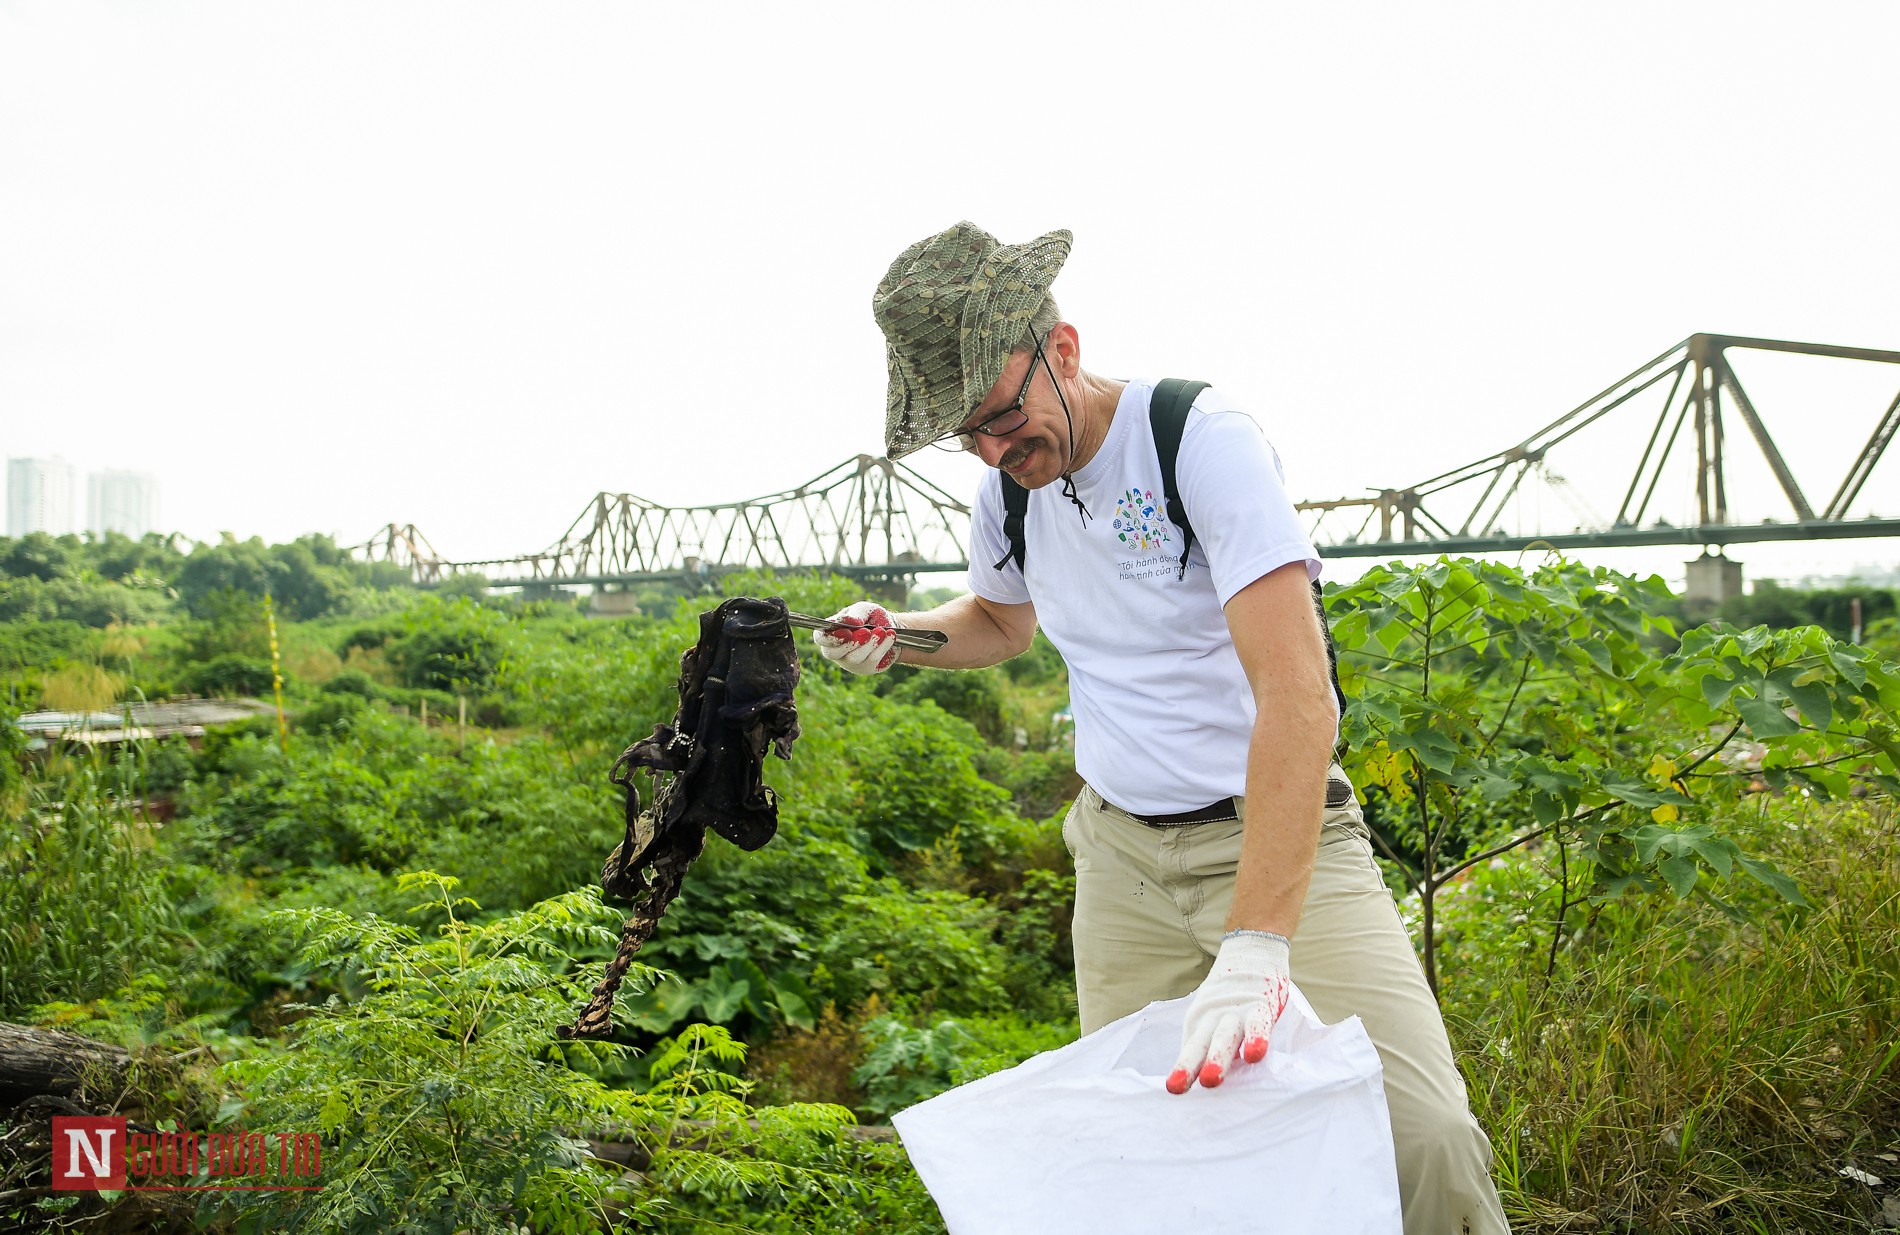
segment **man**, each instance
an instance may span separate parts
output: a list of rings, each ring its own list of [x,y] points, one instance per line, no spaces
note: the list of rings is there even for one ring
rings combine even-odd
[[[989,666],[1027,650],[1039,623],[1068,663],[1082,791],[1063,824],[1078,875],[1074,932],[1080,1025],[1086,1034],[1155,1000],[1194,994],[1169,1091],[1212,1086],[1264,1055],[1292,979],[1327,1023],[1359,1014],[1382,1056],[1408,1235],[1467,1235],[1507,1231],[1488,1172],[1490,1145],[1471,1115],[1437,1007],[1372,856],[1357,801],[1332,757],[1339,712],[1312,586],[1321,566],[1287,498],[1277,457],[1255,423],[1208,389],[1196,398],[1181,438],[1175,478],[1193,540],[1167,519],[1146,381],[1114,381],[1083,369],[1078,330],[1059,319],[1049,288],[1071,248],[1066,230],[1008,247],[966,221],[901,253],[877,288],[872,308],[888,344],[887,452],[895,459],[931,443],[975,451],[989,467],[973,512],[970,593],[928,613],[892,615],[864,601],[833,617],[841,629],[814,634],[822,654],[857,673],[881,671],[900,658],[947,669]],[[888,631],[894,625],[945,630],[949,643],[929,656],[900,653]],[[1003,475],[1029,491],[1018,561],[1007,533]]]

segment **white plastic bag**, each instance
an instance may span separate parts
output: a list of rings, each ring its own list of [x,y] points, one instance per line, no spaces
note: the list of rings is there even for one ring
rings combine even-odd
[[[1325,1027],[1296,989],[1274,1031],[1268,1056],[1258,1065],[1237,1065],[1219,1088],[1169,1095],[1163,1085],[1177,1055],[1188,998],[1155,1003],[1070,1045],[913,1106],[892,1118],[912,1161],[941,1211],[950,1235],[1069,1235],[1187,1231],[1200,1235],[1269,1235],[1276,1232],[1399,1235],[1401,1222],[1394,1153],[1378,1055],[1357,1016]]]

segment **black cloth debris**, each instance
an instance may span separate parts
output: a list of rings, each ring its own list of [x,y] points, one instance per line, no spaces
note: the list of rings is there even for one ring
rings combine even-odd
[[[765,845],[777,831],[776,795],[763,785],[763,761],[768,750],[786,759],[799,732],[794,696],[799,666],[785,602],[779,598],[734,598],[701,615],[699,641],[682,654],[677,715],[622,752],[610,775],[626,792],[626,835],[604,864],[601,887],[609,900],[632,905],[618,949],[592,999],[573,1024],[559,1029],[561,1038],[595,1038],[610,1035],[613,999],[629,965],[679,890],[686,870],[702,851],[708,827],[749,852]],[[656,784],[651,803],[642,809],[633,776],[644,768]]]

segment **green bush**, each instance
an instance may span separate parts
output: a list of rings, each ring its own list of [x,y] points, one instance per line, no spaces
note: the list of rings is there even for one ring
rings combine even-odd
[[[340,694],[356,696],[367,700],[383,698],[387,693],[383,687],[367,674],[358,669],[344,669],[322,684],[321,690],[327,694]]]
[[[888,698],[911,703],[928,701],[971,724],[986,743],[1001,744],[1009,737],[1002,692],[990,670],[943,671],[922,670],[910,675],[888,692]]]
[[[324,1137],[321,1192],[231,1194],[230,1203],[267,1228],[341,1232],[514,1230],[524,1222],[543,1230],[587,1231],[603,1203],[625,1195],[612,1173],[590,1157],[580,1134],[611,1125],[651,1126],[655,1119],[633,1096],[613,1092],[549,1054],[555,1028],[586,998],[587,981],[567,968],[566,955],[577,944],[606,944],[615,936],[598,901],[578,892],[478,926],[463,919],[473,904],[454,895],[455,880],[425,872],[405,877],[401,886],[446,919],[438,937],[430,939],[414,928],[328,909],[287,910],[281,920],[300,937],[304,963],[349,975],[367,991],[361,998],[318,1005],[288,1030],[282,1051],[231,1065],[227,1073],[245,1092],[243,1118],[251,1126],[316,1130]],[[599,1062],[625,1052],[620,1048],[579,1044],[566,1048],[578,1060]]]
[[[439,603],[416,606],[403,613],[403,633],[382,645],[405,685],[454,693],[484,691],[494,682],[504,656],[503,634],[510,625],[506,618],[463,596]]]
[[[672,1201],[796,1205],[803,1196],[837,1197],[845,1184],[834,1172],[802,1161],[836,1153],[836,1129],[851,1116],[838,1108],[806,1106],[747,1111],[742,1083],[724,1067],[743,1058],[743,1047],[717,1029],[693,1027],[655,1054],[646,1093],[609,1089],[589,1074],[629,1057],[627,1047],[579,1042],[557,1046],[554,1031],[584,999],[599,971],[574,972],[568,958],[575,950],[611,948],[614,916],[590,893],[571,893],[480,924],[467,920],[477,905],[455,894],[455,880],[424,871],[400,880],[442,924],[433,939],[410,927],[325,909],[292,910],[281,919],[301,936],[303,962],[350,976],[364,994],[315,1006],[289,1029],[281,1051],[229,1065],[228,1077],[243,1087],[244,1106],[232,1116],[254,1126],[321,1130],[324,1186],[319,1192],[230,1194],[230,1204],[263,1228],[379,1233],[392,1230],[494,1232],[590,1232],[605,1225],[648,1227]],[[609,1130],[645,1145],[653,1161],[642,1190],[590,1153],[584,1136]],[[638,965],[628,974],[630,991],[651,982],[654,972]],[[674,1133],[692,1120],[694,1145]]]
[[[140,974],[160,969],[171,960],[180,942],[177,919],[165,890],[165,868],[153,860],[154,828],[124,800],[111,794],[107,776],[88,762],[75,762],[33,782],[23,810],[0,836],[0,1019],[21,1019],[31,1007],[56,1000],[79,1003],[111,994]]]
[[[924,1027],[913,1026],[894,1016],[886,1015],[867,1022],[861,1032],[866,1047],[863,1063],[853,1072],[853,1081],[866,1091],[865,1111],[881,1120],[947,1090],[1016,1065],[1040,1053],[1059,1048],[1077,1039],[1074,1027],[1041,1023],[1013,1014],[964,1020],[942,1019]]]
[[[213,697],[254,696],[268,694],[273,690],[273,672],[269,660],[234,654],[225,654],[187,670],[179,683],[193,693]]]
[[[1594,1227],[1691,1233],[1879,1228],[1877,1197],[1842,1171],[1870,1169],[1895,1136],[1900,1080],[1900,892],[1892,804],[1818,803],[1764,794],[1727,812],[1722,825],[1798,878],[1814,909],[1792,907],[1765,885],[1737,887],[1730,906],[1708,897],[1622,899],[1590,903],[1560,936],[1553,928],[1563,877],[1575,894],[1588,875],[1563,870],[1556,846],[1533,847],[1482,863],[1445,898],[1444,1007],[1478,1115],[1493,1137],[1501,1195],[1517,1230],[1551,1231]]]

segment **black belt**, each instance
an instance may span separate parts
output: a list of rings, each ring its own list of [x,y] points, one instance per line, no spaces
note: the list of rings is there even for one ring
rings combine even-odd
[[[1173,827],[1203,823],[1233,821],[1240,817],[1239,798],[1229,797],[1199,808],[1171,814],[1143,815],[1122,811],[1136,821],[1152,827]],[[1327,809],[1336,809],[1353,802],[1353,790],[1349,781],[1335,777],[1328,777],[1326,803]]]
[[[1173,814],[1144,816],[1126,812],[1137,821],[1152,827],[1169,827],[1211,822],[1233,821],[1239,818],[1239,806],[1236,798],[1230,797],[1197,809]]]

